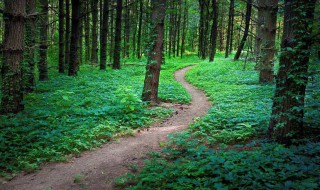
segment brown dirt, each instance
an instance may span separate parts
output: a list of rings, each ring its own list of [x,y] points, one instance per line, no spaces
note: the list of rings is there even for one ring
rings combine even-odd
[[[185,81],[184,76],[186,72],[194,66],[190,66],[180,70],[175,73],[176,80],[182,83],[182,84],[192,96],[192,103],[189,105],[173,105],[177,112],[170,118],[162,123],[140,132],[131,137],[124,137],[105,145],[92,151],[88,151],[75,158],[66,163],[53,163],[45,165],[41,170],[34,173],[22,173],[18,175],[12,180],[7,183],[0,186],[0,190],[43,190],[47,188],[54,190],[73,190],[90,189],[94,190],[113,189],[114,180],[118,177],[132,170],[132,164],[142,166],[144,161],[148,156],[148,152],[161,150],[160,144],[167,141],[167,135],[187,128],[194,118],[204,115],[211,106],[204,93],[196,89],[191,85]]]

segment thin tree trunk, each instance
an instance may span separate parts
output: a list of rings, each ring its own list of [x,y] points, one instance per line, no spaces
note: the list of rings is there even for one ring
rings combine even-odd
[[[226,46],[225,53],[225,58],[228,58],[229,56],[230,42],[231,38],[230,40],[231,36],[231,32],[232,16],[233,18],[232,12],[232,8],[234,1],[235,0],[230,0],[229,9],[228,21],[227,34]]]
[[[216,44],[218,32],[218,0],[212,0],[213,17],[213,22],[211,32],[211,44],[210,57],[209,62],[213,62],[214,61],[214,57],[216,53]]]
[[[140,0],[139,3],[139,18],[138,31],[138,35],[137,50],[137,58],[140,59],[141,59],[141,41],[142,29],[142,25],[143,9],[143,0]]]
[[[98,61],[97,55],[98,51],[98,31],[97,33],[98,27],[97,28],[98,24],[97,26],[98,20],[98,0],[92,0],[92,34],[92,44],[91,59],[91,63],[92,65],[96,65]]]
[[[65,18],[64,11],[64,0],[59,0],[59,73],[64,73],[65,67],[65,59],[64,54],[65,56],[64,41],[65,41],[64,34],[64,16]]]
[[[234,26],[234,0],[230,0],[231,6],[232,6],[231,9],[231,21],[230,36],[230,40],[229,49],[229,53],[231,54],[233,50],[233,42]]]
[[[187,0],[185,0],[184,7],[183,23],[182,35],[181,50],[181,58],[183,58],[183,54],[185,53],[185,43],[186,35],[188,34],[186,34],[188,30],[187,29],[188,17],[188,13]]]
[[[40,2],[41,6],[40,27],[40,38],[39,57],[39,61],[38,65],[39,73],[39,80],[42,81],[48,80],[48,76],[47,59],[48,39],[48,21],[49,17],[48,12],[48,0],[41,0]]]
[[[80,30],[81,18],[80,20],[81,14],[81,1],[79,0],[72,0],[72,25],[71,32],[70,51],[70,61],[68,73],[69,76],[76,76],[79,69],[79,46],[80,34]]]
[[[158,93],[159,79],[161,66],[163,59],[163,53],[164,31],[164,24],[166,4],[166,0],[152,0],[153,7],[152,11],[151,24],[151,39],[149,43],[149,47],[150,51],[148,56],[148,60],[146,68],[146,73],[145,77],[143,90],[142,95],[142,100],[152,102],[150,103],[155,104],[159,102],[158,97]]]
[[[103,18],[102,27],[101,40],[100,44],[101,43],[100,61],[100,70],[105,70],[106,68],[106,63],[107,55],[106,57],[107,45],[108,30],[109,6],[109,0],[104,0],[103,9]]]
[[[130,41],[130,9],[129,5],[130,1],[126,0],[125,15],[124,22],[125,20],[124,29],[125,36],[124,40],[123,55],[124,58],[128,58],[130,57],[129,55],[130,43],[129,39]]]
[[[275,138],[278,142],[290,145],[292,142],[293,138],[299,138],[303,137],[305,128],[303,124],[304,112],[304,104],[306,87],[308,80],[308,76],[307,78],[310,49],[312,42],[312,25],[316,0],[307,0],[303,1],[297,0],[285,0],[284,17],[284,23],[282,43],[281,47],[282,51],[280,58],[280,65],[276,83],[276,92],[273,100],[272,113],[269,126],[269,136]]]
[[[27,92],[32,92],[34,91],[35,83],[35,78],[34,74],[35,66],[35,55],[36,37],[35,39],[36,33],[36,15],[35,17],[36,9],[36,1],[34,0],[28,0],[26,1],[27,13],[29,15],[35,15],[33,16],[29,16],[26,23],[26,39],[25,37],[26,52],[25,56],[26,68],[24,72],[24,77],[23,77],[25,82],[24,89]]]
[[[90,44],[90,5],[89,7],[90,1],[86,1],[85,6],[86,11],[85,20],[85,58],[86,64],[89,60],[90,62],[90,49],[91,51]]]
[[[69,66],[70,60],[70,19],[71,21],[70,16],[70,0],[66,0],[66,26],[65,43],[65,66]]]
[[[122,18],[121,20],[122,14],[122,8],[123,8],[122,4],[122,0],[117,0],[116,13],[116,22],[115,39],[114,52],[113,69],[120,69],[120,59],[121,41],[121,28]]]
[[[110,14],[111,14],[110,23],[111,25],[110,30],[109,34],[110,33],[109,37],[110,41],[110,51],[109,53],[110,57],[109,55],[110,62],[112,62],[113,56],[110,55],[113,55],[114,47],[114,13],[113,9],[109,10],[111,11]]]
[[[176,45],[177,43],[176,48],[177,46],[176,51],[176,56],[179,56],[180,44],[180,37],[181,31],[180,33],[181,24],[182,6],[182,2],[183,1],[179,0],[178,5],[178,11],[179,9],[177,22],[176,26],[177,24],[177,41]]]
[[[22,87],[22,81],[21,66],[23,58],[24,37],[25,27],[26,5],[26,1],[24,0],[15,1],[9,0],[4,0],[4,18],[5,24],[4,31],[3,52],[2,77],[2,85],[1,92],[2,90],[1,105],[1,113],[4,114],[17,113],[24,109],[22,102],[23,98]]]
[[[243,49],[248,36],[249,31],[250,23],[252,8],[252,0],[248,0],[247,3],[246,9],[245,24],[245,29],[242,40],[241,41],[239,45],[238,49],[234,58],[234,60],[239,60],[241,54]]]

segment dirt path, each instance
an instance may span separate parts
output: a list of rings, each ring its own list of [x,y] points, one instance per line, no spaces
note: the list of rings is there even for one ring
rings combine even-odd
[[[132,164],[141,166],[146,158],[149,151],[155,151],[160,150],[159,143],[167,141],[167,135],[174,132],[183,130],[187,128],[189,124],[194,118],[205,114],[209,108],[210,104],[203,92],[196,89],[191,85],[185,81],[184,76],[187,71],[192,68],[192,66],[180,70],[175,73],[175,77],[177,81],[181,82],[192,96],[192,103],[189,105],[175,105],[175,108],[178,112],[164,123],[159,126],[152,127],[148,130],[142,131],[134,136],[121,138],[109,144],[106,144],[97,149],[83,153],[80,157],[71,159],[69,163],[55,163],[46,165],[39,172],[28,174],[21,173],[11,181],[4,185],[0,186],[0,190],[45,190],[46,188],[54,190],[62,190],[73,189],[106,190],[113,189],[113,182],[115,178],[130,171]]]

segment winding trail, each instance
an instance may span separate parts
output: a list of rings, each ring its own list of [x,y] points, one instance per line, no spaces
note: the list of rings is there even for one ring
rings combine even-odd
[[[211,105],[204,93],[196,89],[184,79],[185,73],[190,69],[194,67],[192,66],[179,70],[175,74],[176,80],[182,83],[182,84],[192,96],[192,103],[189,105],[175,105],[174,108],[178,111],[174,115],[163,123],[140,132],[131,137],[124,137],[91,151],[84,152],[80,157],[72,158],[68,163],[53,163],[45,165],[40,171],[33,173],[21,173],[12,180],[5,184],[0,186],[0,190],[43,190],[50,187],[53,190],[80,190],[84,189],[91,190],[104,190],[114,189],[113,182],[117,177],[133,170],[132,163],[142,167],[144,161],[148,156],[148,152],[163,149],[158,145],[167,141],[167,135],[187,128],[194,118],[206,114]],[[74,176],[78,176],[76,182]]]

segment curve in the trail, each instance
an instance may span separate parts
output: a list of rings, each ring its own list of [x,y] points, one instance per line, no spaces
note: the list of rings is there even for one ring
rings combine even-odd
[[[83,153],[80,157],[71,159],[68,163],[55,163],[46,165],[38,172],[29,174],[23,173],[18,175],[14,179],[0,187],[1,190],[43,190],[50,187],[52,190],[81,189],[113,189],[113,183],[116,177],[124,174],[132,169],[132,164],[143,165],[143,161],[147,158],[148,151],[156,151],[162,148],[158,145],[167,140],[167,135],[174,132],[183,130],[187,128],[194,118],[206,114],[211,105],[203,92],[198,90],[188,83],[184,78],[186,72],[194,66],[190,66],[180,70],[175,73],[175,78],[185,87],[192,97],[192,101],[190,105],[176,105],[176,114],[162,124],[161,127],[152,127],[148,130],[144,130],[132,137],[124,137],[109,144],[105,144],[100,148]]]

